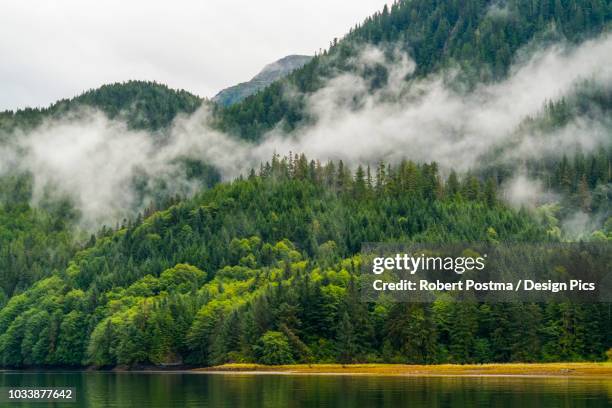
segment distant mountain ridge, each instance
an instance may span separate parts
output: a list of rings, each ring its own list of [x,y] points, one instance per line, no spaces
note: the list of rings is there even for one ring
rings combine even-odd
[[[538,160],[533,165],[519,156],[511,156],[535,182],[533,196],[550,191],[560,200],[534,208],[511,209],[500,198],[515,170],[505,162],[480,174],[450,172],[445,180],[436,162],[426,164],[407,161],[392,165],[382,154],[374,169],[339,160],[323,164],[302,154],[276,155],[247,177],[219,183],[213,168],[203,161],[169,155],[154,161],[123,161],[118,165],[85,157],[104,174],[133,166],[135,177],[119,179],[118,191],[156,200],[139,215],[117,222],[115,229],[104,226],[82,246],[71,226],[78,217],[65,199],[45,202],[33,208],[33,173],[0,176],[0,367],[138,367],[180,362],[198,367],[235,362],[277,364],[336,362],[344,364],[360,362],[422,364],[604,360],[612,344],[612,318],[608,304],[568,302],[478,303],[451,293],[434,293],[433,303],[392,302],[386,296],[373,303],[361,299],[361,242],[484,243],[502,247],[504,242],[565,242],[564,229],[579,216],[604,219],[585,240],[612,241],[612,149],[577,154],[559,138],[558,150],[564,158]],[[505,0],[504,17],[500,19],[499,0],[399,0],[368,19],[307,64],[242,101],[227,107],[215,103],[210,111],[214,126],[230,135],[257,142],[271,129],[290,131],[310,122],[308,97],[324,87],[335,74],[355,74],[353,59],[366,45],[407,52],[417,65],[415,75],[425,76],[460,63],[476,84],[505,78],[516,52],[552,27],[575,43],[609,29],[612,24],[611,0]],[[127,123],[129,128],[164,133],[177,114],[189,114],[208,101],[187,92],[148,82],[135,81],[108,85],[46,108],[0,113],[0,142],[4,129],[30,129],[69,111],[90,107]],[[537,136],[595,111],[603,117],[612,107],[612,98],[595,85],[565,99],[548,103],[544,112],[524,122]],[[186,181],[215,186],[185,199],[170,196],[182,172]],[[388,72],[384,66],[363,74],[384,87]],[[423,128],[422,136],[433,150],[442,145]],[[276,74],[275,64],[254,78]],[[205,136],[204,127],[195,127],[197,136]],[[339,138],[338,151],[349,144]],[[226,155],[228,163],[243,156]],[[436,119],[449,112],[442,106]],[[95,200],[89,193],[75,196]],[[550,273],[566,273],[562,266]]]
[[[118,118],[125,120],[130,128],[157,131],[170,125],[178,113],[192,114],[204,101],[198,96],[184,90],[173,89],[163,84],[147,81],[131,80],[124,82],[120,82],[104,85],[98,88],[89,90],[73,98],[60,100],[45,108],[27,108],[14,111],[6,111],[0,112],[0,133],[9,132],[15,128],[30,129],[40,125],[45,118],[61,118],[65,113],[85,107],[89,107],[101,110],[111,119]]]
[[[495,0],[468,0],[457,2],[442,0],[399,0],[355,26],[343,39],[332,41],[330,48],[318,54],[307,64],[239,103],[220,109],[215,118],[218,129],[244,139],[256,141],[272,128],[279,126],[287,133],[313,120],[305,108],[305,98],[323,87],[329,78],[340,73],[355,73],[354,60],[367,45],[407,53],[416,65],[413,77],[423,77],[450,67],[460,67],[463,80],[470,85],[501,80],[506,76],[519,49],[553,32],[567,42],[576,44],[610,30],[612,26],[612,3],[608,0],[570,0],[566,1],[534,0],[509,0],[502,2]],[[378,71],[368,73],[378,84],[385,85],[387,78],[386,69],[382,66]],[[291,89],[290,95],[285,91]]]
[[[311,60],[312,56],[298,55],[289,55],[279,60],[267,65],[255,76],[250,80],[225,89],[216,94],[212,100],[218,104],[224,106],[229,106],[239,102],[247,97],[256,93],[276,81],[283,78],[295,70],[301,68]]]

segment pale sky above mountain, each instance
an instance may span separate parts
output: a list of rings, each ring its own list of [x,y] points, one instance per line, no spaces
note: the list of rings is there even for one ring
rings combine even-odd
[[[209,97],[221,89],[249,79],[268,63],[290,54],[312,54],[321,48],[326,48],[333,37],[340,37],[354,25],[391,1],[379,0],[201,0],[162,1],[154,0],[2,0],[0,12],[0,110],[36,106],[45,106],[61,98],[69,98],[83,91],[107,83],[132,79],[153,80]]]

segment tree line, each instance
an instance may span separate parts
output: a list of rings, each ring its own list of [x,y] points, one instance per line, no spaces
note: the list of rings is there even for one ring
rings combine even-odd
[[[405,161],[396,165],[379,164],[350,170],[342,161],[321,164],[302,156],[277,157],[235,182],[221,184],[148,217],[129,221],[117,230],[97,235],[62,268],[11,298],[0,311],[0,362],[4,367],[171,364],[213,365],[228,362],[258,362],[266,364],[301,362],[410,362],[414,363],[601,360],[612,345],[610,304],[492,304],[454,301],[445,295],[428,304],[368,303],[359,300],[360,245],[364,242],[544,242],[558,239],[526,212],[509,209],[495,198],[496,180],[450,174],[442,178],[435,163],[421,164]]]

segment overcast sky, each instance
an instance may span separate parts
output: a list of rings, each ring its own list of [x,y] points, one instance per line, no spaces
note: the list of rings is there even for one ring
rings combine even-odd
[[[71,97],[84,90],[97,87],[105,83],[134,79],[153,80],[209,97],[225,87],[250,79],[266,64],[289,54],[312,54],[320,48],[325,48],[331,39],[345,34],[352,26],[390,2],[382,0],[153,0],[1,0],[0,8],[0,110],[21,108],[27,106],[45,106],[61,98]]]

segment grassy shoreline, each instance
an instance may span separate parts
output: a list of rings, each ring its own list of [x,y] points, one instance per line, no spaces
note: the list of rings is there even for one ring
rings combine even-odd
[[[226,373],[261,374],[292,374],[315,375],[364,375],[387,376],[489,376],[580,377],[607,377],[612,379],[612,363],[510,363],[508,364],[481,364],[459,365],[452,364],[432,365],[375,364],[353,364],[349,365],[331,364],[307,364],[272,366],[253,364],[227,364],[219,366],[193,369],[192,371],[207,373],[213,372]]]

